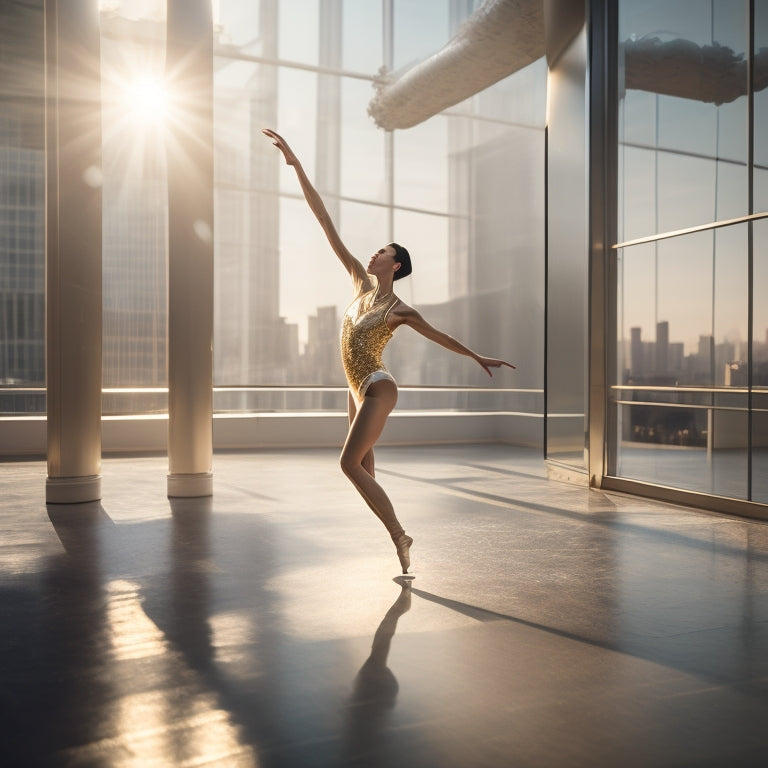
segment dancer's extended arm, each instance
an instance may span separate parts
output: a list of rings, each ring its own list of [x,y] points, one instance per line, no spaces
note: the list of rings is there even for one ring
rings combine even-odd
[[[471,357],[492,377],[491,368],[497,368],[503,366],[507,366],[514,369],[514,365],[503,360],[483,356],[476,353],[449,335],[432,326],[414,309],[400,302],[389,314],[388,320],[395,328],[399,325],[407,325],[415,330],[430,340],[453,352]]]
[[[359,284],[367,284],[370,280],[363,265],[351,254],[342,241],[326,208],[321,197],[309,180],[301,164],[286,141],[281,136],[271,129],[263,129],[263,133],[273,140],[273,144],[283,153],[287,165],[292,166],[296,173],[306,201],[320,224],[332,248],[354,281]]]

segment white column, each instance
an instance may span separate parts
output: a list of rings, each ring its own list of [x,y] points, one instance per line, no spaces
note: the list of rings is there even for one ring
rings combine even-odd
[[[45,495],[48,503],[79,503],[101,499],[101,378],[102,368],[101,173],[101,120],[98,4],[92,0],[45,0],[46,144],[47,415],[47,448],[48,472]]]
[[[168,335],[169,431],[169,471],[167,490],[170,497],[208,496],[212,494],[212,430],[213,248],[213,41],[211,0],[168,0],[166,63],[172,107],[167,148],[169,212]]]

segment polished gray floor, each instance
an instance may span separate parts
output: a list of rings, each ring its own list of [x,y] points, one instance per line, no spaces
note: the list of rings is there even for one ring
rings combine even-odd
[[[170,503],[165,497],[166,460],[159,457],[105,459],[103,503],[73,507],[44,505],[45,464],[34,462],[0,465],[0,595],[1,765],[6,766],[368,766],[466,768],[488,766],[764,766],[768,763],[768,525],[546,481],[538,454],[504,445],[381,449],[377,455],[380,481],[388,488],[407,531],[414,537],[412,580],[393,581],[400,570],[387,534],[339,472],[335,452],[320,450],[216,455],[214,498]]]

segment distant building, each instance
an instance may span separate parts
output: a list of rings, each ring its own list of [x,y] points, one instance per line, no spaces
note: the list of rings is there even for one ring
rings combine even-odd
[[[339,330],[340,321],[338,317],[338,311],[336,306],[317,307],[317,314],[308,318],[308,338],[302,360],[302,372],[305,377],[310,376],[320,384],[331,385],[344,385],[345,381],[340,355]]]
[[[723,370],[723,382],[725,387],[744,387],[748,386],[748,366],[746,362],[729,362],[724,365]]]
[[[656,374],[665,375],[669,370],[669,325],[668,321],[662,321],[656,324],[656,340],[654,352],[654,370]]]
[[[45,218],[44,101],[43,44],[42,23],[43,5],[42,1],[10,5],[4,9],[0,21],[0,77],[3,99],[0,111],[0,384],[38,386],[45,385]]]

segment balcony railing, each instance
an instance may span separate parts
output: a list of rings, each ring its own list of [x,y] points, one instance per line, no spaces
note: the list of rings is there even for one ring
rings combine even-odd
[[[347,411],[347,388],[340,386],[228,386],[213,388],[213,408],[216,413],[342,412]],[[510,412],[541,413],[543,408],[543,389],[404,386],[399,388],[398,411]],[[137,387],[133,388],[103,388],[102,393],[102,415],[107,416],[122,416],[167,413],[168,387]],[[46,391],[44,387],[12,387],[0,387],[0,416],[44,416],[46,412]]]

